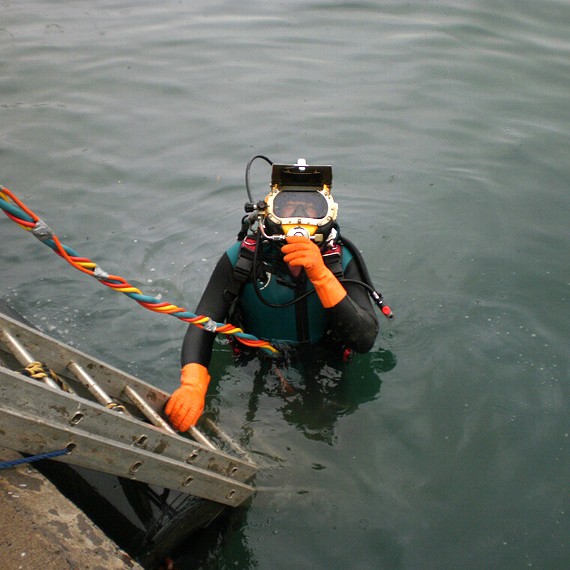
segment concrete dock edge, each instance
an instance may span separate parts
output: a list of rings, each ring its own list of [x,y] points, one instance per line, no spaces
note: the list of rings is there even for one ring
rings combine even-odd
[[[30,464],[24,464],[12,468],[0,470],[0,558],[4,570],[116,570],[142,570],[142,567],[112,541],[76,506],[59,492],[57,488]],[[18,453],[0,447],[0,461],[8,461],[22,457]]]

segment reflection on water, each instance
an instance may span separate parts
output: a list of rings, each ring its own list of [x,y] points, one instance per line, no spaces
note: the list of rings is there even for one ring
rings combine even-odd
[[[180,550],[175,559],[175,568],[198,570],[208,570],[212,568],[237,568],[245,570],[252,570],[260,568],[258,561],[256,560],[255,549],[249,545],[248,518],[247,508],[238,508],[219,519],[207,528],[197,533]]]
[[[310,439],[324,442],[333,446],[335,442],[335,428],[338,418],[352,414],[363,404],[378,397],[381,385],[380,375],[393,369],[396,365],[396,357],[391,351],[380,348],[368,355],[358,355],[359,368],[370,366],[375,372],[364,377],[357,375],[350,362],[351,358],[345,359],[341,351],[322,345],[292,349],[278,360],[268,357],[255,358],[253,354],[246,356],[241,355],[223,370],[218,371],[209,388],[209,405],[212,410],[219,405],[214,401],[220,387],[217,379],[232,373],[236,366],[249,378],[253,378],[245,412],[246,425],[255,423],[260,397],[267,396],[275,400],[275,407],[286,421]],[[240,441],[246,448],[250,442],[249,438],[242,433]]]
[[[267,493],[274,498],[292,493],[301,498],[318,490],[308,490],[308,485],[293,486],[286,480],[278,480],[273,488],[264,488],[266,473],[279,468],[287,461],[278,453],[274,454],[263,451],[268,434],[258,433],[257,416],[260,411],[260,400],[268,397],[272,409],[281,416],[286,423],[309,440],[334,448],[337,443],[336,428],[338,421],[356,412],[360,406],[380,397],[381,375],[392,370],[396,365],[396,357],[391,351],[382,348],[365,355],[358,355],[358,367],[343,359],[343,353],[322,345],[305,349],[294,349],[278,360],[267,357],[257,358],[249,353],[244,359],[243,354],[217,373],[217,377],[229,377],[237,365],[252,381],[251,391],[248,387],[244,413],[245,420],[237,437],[241,446],[250,452],[261,467],[261,471],[257,479],[258,495],[247,505],[227,513],[207,529],[200,531],[177,552],[175,559],[181,568],[239,567],[246,569],[258,568],[259,564],[249,539],[248,525],[252,524],[248,514],[252,502],[262,503],[267,501],[260,496]],[[209,390],[207,416],[218,422],[219,398],[223,382],[217,381],[214,376]],[[309,456],[304,457],[301,449],[296,459],[301,462],[309,461],[311,470],[320,471],[327,468]],[[362,368],[374,367],[375,374],[361,375]]]
[[[315,490],[307,490],[307,485],[287,490],[287,480],[280,481],[281,488],[263,489],[263,469],[271,469],[284,463],[278,455],[267,454],[256,449],[256,442],[268,436],[256,432],[256,416],[259,412],[260,398],[269,397],[275,413],[280,413],[284,421],[309,440],[334,447],[337,442],[335,428],[339,419],[355,413],[360,406],[379,397],[382,374],[396,367],[396,357],[391,351],[381,348],[369,354],[357,356],[361,361],[356,369],[348,362],[343,360],[342,353],[324,345],[304,350],[293,350],[279,360],[264,357],[260,358],[251,357],[238,359],[227,365],[220,377],[231,375],[231,369],[238,365],[252,380],[252,389],[248,392],[245,408],[245,421],[239,434],[239,444],[251,452],[262,468],[258,481],[259,493],[275,497],[280,493],[284,496],[291,492],[301,497],[307,494],[315,494]],[[248,570],[260,567],[250,540],[249,504],[226,514],[206,529],[198,532],[176,555],[176,564],[183,568],[230,568],[235,566]],[[217,421],[221,383],[213,379],[209,392],[207,415]],[[364,366],[372,366],[376,374],[362,376],[358,371]],[[309,467],[316,472],[327,468],[314,460]],[[299,455],[297,459],[301,462],[312,459]],[[265,501],[259,495],[251,501]]]

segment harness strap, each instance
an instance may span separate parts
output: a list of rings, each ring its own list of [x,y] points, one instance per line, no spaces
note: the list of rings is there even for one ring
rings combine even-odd
[[[232,283],[225,289],[224,293],[227,301],[233,302],[239,295],[242,288],[249,279],[252,274],[254,258],[257,245],[256,239],[251,236],[246,236],[242,242],[237,261],[234,267]],[[340,280],[344,276],[344,271],[342,265],[342,251],[339,244],[334,244],[322,253],[323,260],[328,269]]]
[[[256,247],[256,239],[250,236],[246,236],[242,241],[238,258],[233,271],[233,279],[224,292],[227,301],[233,302],[238,297],[243,286],[247,281],[252,273],[254,258]]]
[[[339,244],[335,244],[330,247],[322,254],[323,260],[328,269],[339,279],[344,278],[344,271],[342,265],[341,252],[341,248]]]
[[[246,237],[242,242],[238,259],[234,268],[234,276],[236,280],[242,283],[246,282],[251,274],[256,248],[256,240],[252,237]]]

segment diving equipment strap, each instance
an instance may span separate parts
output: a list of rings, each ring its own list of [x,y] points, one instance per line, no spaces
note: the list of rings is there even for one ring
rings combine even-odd
[[[257,243],[256,239],[252,236],[246,236],[242,242],[238,258],[234,266],[233,279],[224,292],[227,301],[232,302],[239,296],[242,288],[248,281],[253,272],[253,266]],[[344,272],[342,265],[342,252],[340,244],[334,244],[328,246],[322,255],[325,266],[334,274],[337,279],[343,278]]]

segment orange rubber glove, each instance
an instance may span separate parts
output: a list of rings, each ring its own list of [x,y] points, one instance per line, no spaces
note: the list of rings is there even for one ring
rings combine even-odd
[[[287,244],[282,247],[282,251],[285,255],[283,260],[292,267],[303,267],[309,279],[315,288],[317,294],[324,308],[331,308],[338,304],[347,294],[346,290],[330,270],[326,267],[320,251],[317,245],[306,237],[300,236],[290,236],[286,238]]]
[[[206,367],[197,363],[189,363],[182,368],[181,375],[181,386],[172,394],[165,407],[165,412],[174,428],[183,433],[196,424],[202,413],[205,403],[205,397],[210,380],[210,376]]]

